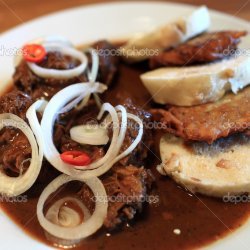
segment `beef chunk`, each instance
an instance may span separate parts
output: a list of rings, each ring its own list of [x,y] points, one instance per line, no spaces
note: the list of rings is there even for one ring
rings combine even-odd
[[[143,133],[143,137],[141,141],[138,145],[132,152],[130,155],[120,161],[121,164],[125,166],[130,164],[138,166],[142,166],[146,162],[144,162],[148,155],[148,153],[153,143],[152,136],[152,131],[149,126],[148,126],[151,121],[152,117],[150,113],[135,105],[133,103],[131,99],[126,99],[124,103],[124,105],[128,112],[133,114],[137,116],[143,121],[144,129]],[[128,124],[128,127],[124,142],[123,143],[121,150],[121,152],[125,151],[133,142],[138,134],[138,124],[130,120]]]
[[[60,116],[57,120],[55,125],[54,134],[54,142],[56,146],[61,153],[68,151],[72,151],[74,150],[88,152],[91,157],[93,162],[103,157],[105,153],[104,147],[94,146],[82,145],[77,142],[72,140],[69,132],[71,127],[88,123],[92,123],[95,120],[98,113],[98,107],[93,103],[89,103],[89,105],[82,110],[78,111],[77,110],[73,110]]]
[[[31,148],[29,143],[26,137],[20,130],[15,128],[5,127],[0,132],[0,165],[2,165],[2,169],[10,176],[17,176],[21,173],[25,172],[29,165],[29,161],[25,161],[31,157]],[[0,98],[0,113],[12,113],[16,115],[25,120],[26,118],[26,112],[32,103],[32,99],[27,95],[19,91],[13,91],[5,95]]]
[[[108,211],[108,215],[104,223],[105,227],[112,229],[118,225],[125,221],[132,220],[137,212],[141,212],[143,207],[143,202],[147,194],[147,188],[150,188],[153,179],[151,174],[149,170],[147,171],[143,168],[139,168],[131,165],[124,167],[117,167],[113,170],[113,174],[103,180],[103,181],[108,197],[112,199],[109,203]]]
[[[76,77],[69,79],[62,80],[54,79],[48,79],[42,78],[34,74],[30,69],[25,61],[22,61],[17,67],[14,74],[13,78],[15,86],[20,90],[24,91],[30,95],[35,99],[38,99],[42,97],[49,99],[55,94],[63,88],[67,86],[75,83],[84,82],[88,81],[86,74],[84,73]],[[72,57],[64,55],[57,51],[53,52],[48,52],[44,60],[38,64],[45,68],[50,68],[62,70],[72,69],[78,66],[80,62]],[[106,55],[100,53],[100,67],[98,77],[98,81],[110,85],[118,68],[119,58],[116,56]],[[100,41],[93,45],[96,49],[101,50],[99,49],[110,51],[116,48],[106,41]]]
[[[101,40],[92,45],[97,51],[99,55],[99,63],[100,63],[99,67],[98,81],[99,81],[105,84],[110,85],[112,82],[118,70],[120,59],[115,52],[118,49],[106,40]]]
[[[110,230],[114,229],[125,222],[132,220],[135,216],[137,212],[141,212],[144,204],[147,193],[151,187],[153,177],[150,171],[143,168],[139,168],[131,165],[124,167],[120,166],[113,168],[109,174],[102,177],[102,181],[106,190],[108,197],[109,204],[108,209],[108,214],[104,224],[105,227]],[[80,196],[91,211],[92,211],[94,207],[94,203],[89,189],[84,185],[79,194]]]
[[[13,91],[1,97],[0,98],[0,113],[11,113],[16,115],[23,119],[27,118],[26,117],[26,113],[28,109],[31,105],[32,103],[32,99],[26,94],[20,91]]]
[[[54,140],[55,144],[61,153],[68,151],[82,151],[88,153],[92,160],[93,161],[95,161],[103,157],[105,153],[105,151],[103,147],[95,146],[82,145],[75,141],[74,141],[71,139],[69,134],[65,134],[64,132],[65,130],[62,126],[58,125],[57,124],[54,135]]]
[[[82,151],[88,153],[92,160],[92,161],[96,161],[104,156],[105,152],[103,147],[93,146],[84,145],[84,146],[74,141],[68,135],[64,135],[66,136],[63,136],[61,142],[60,149],[59,149],[61,153],[68,151]]]
[[[49,99],[56,93],[65,87],[71,84],[88,81],[84,73],[80,75],[71,79],[62,80],[54,79],[47,79],[41,78],[35,75],[29,68],[26,62],[22,61],[17,67],[13,77],[14,83],[16,87],[20,90],[24,91],[30,95],[35,99],[38,99],[42,97]],[[44,60],[38,64],[45,68],[62,69],[60,70],[67,69],[71,69],[79,65],[79,61],[72,58],[72,57],[63,55],[59,52],[48,52]]]
[[[67,114],[63,115],[57,122],[55,127],[54,138],[55,145],[59,148],[61,152],[72,150],[88,150],[85,145],[84,147],[71,139],[69,133],[70,128],[77,125],[96,122],[96,118],[98,113],[98,108],[94,103],[89,105],[81,111],[71,111]],[[144,126],[144,130],[143,137],[141,141],[135,149],[126,157],[119,162],[124,166],[131,164],[136,166],[140,166],[144,165],[146,159],[153,142],[152,139],[152,131],[147,127],[151,121],[151,114],[148,112],[134,105],[131,99],[126,99],[124,105],[128,112],[136,115],[140,117],[143,122]],[[121,148],[121,152],[125,151],[134,141],[138,134],[138,125],[133,121],[129,120],[128,127],[123,144]],[[107,146],[104,146],[101,151],[103,155]],[[92,152],[100,152],[100,146]],[[112,136],[112,129],[109,129],[110,139]],[[95,148],[92,146],[89,150],[93,150]]]
[[[20,131],[16,129],[4,128],[0,133],[0,164],[7,175],[12,176],[14,177],[19,175],[25,173],[29,165],[29,161],[25,161],[30,158],[31,158],[31,148],[29,143],[25,135]]]
[[[61,70],[65,70],[72,69],[78,66],[80,63],[78,60],[66,55],[64,55],[57,51],[53,52],[49,52],[46,57],[43,61],[39,63],[39,65],[45,68],[49,68],[48,69],[52,68]],[[51,82],[51,79],[50,80]]]

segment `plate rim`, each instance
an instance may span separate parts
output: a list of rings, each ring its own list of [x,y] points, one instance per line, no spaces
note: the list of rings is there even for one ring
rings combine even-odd
[[[163,5],[168,6],[178,6],[179,8],[183,7],[193,9],[203,5],[195,5],[183,3],[178,3],[162,1],[136,1],[130,2],[124,1],[118,2],[114,2],[110,2],[102,3],[97,3],[81,4],[77,6],[53,12],[43,15],[37,17],[28,21],[15,26],[0,33],[0,39],[11,34],[16,32],[20,29],[22,29],[37,22],[41,22],[46,19],[51,18],[58,15],[63,15],[70,12],[74,12],[80,9],[84,10],[89,9],[93,9],[105,7],[116,6],[138,6],[143,5],[154,6],[158,5],[159,6]],[[250,221],[248,220],[239,228],[228,234],[220,239],[210,243],[201,248],[206,249],[222,249],[225,241],[228,241],[228,239],[235,236],[235,234],[239,234],[242,231],[250,231]],[[209,8],[209,11],[223,19],[226,18],[230,18],[233,22],[238,23],[242,25],[249,25],[249,21],[239,17],[233,15]],[[6,218],[26,235],[28,234],[25,231],[10,218],[6,212],[0,208],[0,216],[2,213]],[[45,248],[44,244],[36,239],[29,234],[28,233],[29,240],[35,240],[36,244],[41,246]],[[221,244],[222,248],[219,248]]]
[[[61,10],[56,11],[45,14],[32,19],[25,22],[12,27],[0,33],[0,37],[8,35],[8,34],[31,24],[38,21],[43,21],[43,19],[46,19],[52,17],[56,15],[62,15],[67,12],[73,12],[77,10],[82,8],[87,9],[106,7],[111,6],[132,5],[169,5],[182,7],[184,6],[188,8],[197,8],[200,6],[204,6],[205,4],[200,5],[196,5],[183,3],[177,3],[165,1],[160,1],[158,0],[153,2],[149,0],[147,1],[143,0],[145,1],[134,1],[129,2],[125,1],[113,2],[112,1],[104,3],[95,3],[81,4],[78,6],[68,8]],[[249,25],[250,21],[247,21],[247,20],[240,17],[216,10],[208,7],[209,11],[211,11],[215,14],[220,16],[233,19],[233,21],[238,22],[244,23],[245,25]]]

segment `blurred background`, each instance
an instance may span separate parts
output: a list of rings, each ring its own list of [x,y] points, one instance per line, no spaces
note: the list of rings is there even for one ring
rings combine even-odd
[[[0,32],[1,32],[22,23],[42,15],[48,14],[55,11],[61,10],[72,7],[89,4],[98,3],[111,2],[106,0],[0,0]],[[234,16],[242,18],[250,21],[250,0],[208,0],[204,1],[198,0],[178,0],[174,1],[169,1],[167,2],[182,3],[197,5],[206,5],[210,8],[234,15]],[[117,0],[112,2],[118,2]]]

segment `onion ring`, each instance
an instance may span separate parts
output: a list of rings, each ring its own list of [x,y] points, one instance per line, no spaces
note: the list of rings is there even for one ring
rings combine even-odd
[[[39,160],[42,161],[43,159],[44,144],[43,135],[40,124],[38,120],[36,112],[43,112],[48,102],[44,100],[38,100],[30,106],[26,113],[26,116],[29,122],[30,126],[32,130],[35,135],[39,148]]]
[[[32,40],[27,43],[28,44],[37,44],[44,45],[42,44],[58,45],[68,47],[73,47],[73,45],[69,40],[62,36],[54,35],[49,35],[51,36],[42,37],[35,39]],[[23,58],[21,53],[19,53],[15,55],[14,60],[14,67],[19,67],[17,66],[21,63],[22,59]]]
[[[95,125],[89,124],[85,124],[87,125],[81,125],[75,126],[70,129],[70,135],[71,139],[81,144],[94,145],[106,145],[109,141],[108,133],[107,129],[103,128],[103,127],[96,124]]]
[[[92,67],[90,71],[88,67],[87,70],[87,74],[89,82],[94,84],[96,81],[96,79],[98,74],[99,66],[99,58],[98,54],[97,54],[95,49],[91,48],[84,50],[84,53],[88,52],[91,54],[92,58]],[[90,95],[87,95],[82,101],[80,104],[75,107],[77,110],[81,110],[88,102],[90,98]],[[99,104],[98,101],[98,95],[94,93],[93,92],[97,105]],[[98,106],[101,107],[101,106],[102,105]]]
[[[37,178],[40,172],[42,164],[42,158],[38,151],[38,146],[34,135],[31,129],[26,122],[17,116],[13,114],[9,113],[0,114],[0,131],[4,127],[9,126],[17,128],[21,130],[27,138],[29,142],[32,149],[32,152],[30,165],[25,174],[17,177],[10,177],[5,175],[4,173],[0,172],[0,193],[4,194],[8,196],[16,196],[21,194],[25,192],[33,185]],[[40,149],[40,153],[42,153],[42,146]]]
[[[92,66],[91,70],[87,69],[87,74],[89,82],[95,82],[97,78],[99,67],[99,57],[95,49],[91,48],[89,48],[85,50],[84,51],[85,54],[86,52],[91,54],[92,60]]]
[[[55,45],[50,45],[48,44],[44,46],[47,52],[52,51],[57,51],[63,54],[63,55],[67,55],[77,59],[81,62],[80,65],[72,69],[63,70],[51,69],[44,68],[34,63],[28,62],[26,63],[33,72],[35,74],[40,77],[44,78],[65,79],[69,79],[78,76],[84,72],[87,66],[88,60],[85,54],[82,53],[76,49],[63,46]]]
[[[76,91],[75,94],[77,94],[78,90],[77,86],[72,85],[61,91],[58,93],[51,99],[46,108],[44,112],[43,118],[41,124],[42,129],[44,134],[44,138],[46,142],[46,146],[44,150],[45,156],[50,163],[57,169],[61,172],[76,177],[80,175],[83,178],[90,178],[94,175],[86,176],[89,174],[80,173],[70,165],[65,163],[61,160],[60,155],[53,142],[53,128],[54,124],[57,114],[57,110],[60,110],[64,103],[67,103],[68,99],[62,99],[61,96],[65,96],[64,92],[68,92],[67,88],[71,89],[70,93],[74,94],[74,86]],[[115,126],[113,130],[113,134],[111,144],[105,156],[99,160],[85,167],[89,170],[100,167],[103,164],[108,160],[110,160],[115,157],[116,149],[116,144],[119,134],[119,127]],[[103,106],[98,116],[99,120],[107,110],[110,114],[114,124],[119,124],[118,116],[115,110],[112,105],[106,103]],[[68,96],[68,98],[75,96]],[[85,84],[84,87],[88,88]],[[84,86],[80,85],[79,86]]]
[[[81,210],[84,216],[84,221],[87,221],[91,216],[91,215],[88,209],[82,202],[75,198],[71,197],[65,197],[61,199],[56,201],[48,210],[46,214],[46,219],[47,219],[53,223],[59,225],[61,224],[62,227],[62,222],[59,221],[59,217],[60,209],[65,203],[70,202],[77,204],[78,206]],[[76,226],[76,224],[81,224],[78,222],[73,222],[73,226],[72,224],[70,225],[64,225],[68,227]]]
[[[122,153],[115,158],[114,162],[118,162],[119,161],[123,158],[130,154],[137,146],[142,139],[143,133],[143,123],[141,119],[137,116],[133,114],[127,113],[128,118],[133,120],[137,123],[139,124],[139,130],[138,134],[136,138],[130,146]]]
[[[67,87],[56,94],[49,102],[45,110],[41,125],[44,135],[46,146],[44,152],[45,156],[52,166],[61,172],[70,176],[85,179],[102,175],[106,172],[118,161],[130,153],[138,144],[142,138],[143,130],[143,123],[139,118],[131,114],[127,114],[126,109],[120,105],[115,108],[108,103],[103,104],[97,119],[101,119],[105,112],[109,112],[109,120],[106,126],[113,122],[113,134],[110,146],[104,157],[84,167],[84,169],[66,163],[61,160],[60,155],[53,142],[53,131],[54,123],[60,110],[69,111],[73,106],[72,102],[64,107],[64,105],[68,103],[70,99],[76,98],[79,92],[86,95],[92,92],[88,89],[93,85],[90,83],[88,84],[78,84]],[[140,129],[136,139],[122,154],[118,155],[126,134],[127,128],[127,120],[128,116],[140,124]],[[118,116],[119,111],[121,115],[121,126]],[[108,119],[107,117],[104,121]]]
[[[67,112],[76,107],[78,103],[82,100],[84,101],[85,99],[86,105],[92,93],[98,92],[99,93],[103,93],[105,90],[106,92],[107,86],[105,85],[97,82],[93,83],[87,82],[85,83],[78,83],[81,84],[88,85],[88,86],[82,93],[80,92],[76,93],[74,97],[72,97],[73,101],[70,102],[65,106],[58,111],[58,114],[62,114]],[[68,87],[68,90],[72,91],[70,90],[72,85]],[[66,92],[62,92],[62,93],[67,94]],[[61,96],[62,98],[64,97],[62,96]],[[81,93],[80,95],[78,94]]]
[[[91,217],[80,225],[72,228],[65,228],[58,225],[54,224],[48,220],[45,216],[43,211],[45,203],[49,196],[55,192],[58,188],[67,183],[73,181],[83,181],[83,180],[65,175],[60,175],[47,186],[42,193],[38,201],[37,208],[37,214],[38,220],[41,226],[50,234],[58,238],[71,241],[74,240],[78,241],[87,237],[94,233],[102,226],[105,219],[107,215],[108,204],[107,199],[107,195],[104,187],[101,181],[97,178],[93,178],[85,180],[84,179],[84,183],[89,186],[93,193],[96,198],[95,208],[94,212]]]

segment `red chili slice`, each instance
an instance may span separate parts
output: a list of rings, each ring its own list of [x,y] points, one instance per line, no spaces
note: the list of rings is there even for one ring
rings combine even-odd
[[[31,62],[37,63],[42,61],[45,57],[46,55],[46,51],[44,47],[40,45],[36,44],[26,44],[22,49],[23,56],[26,61]]]
[[[65,163],[77,166],[85,166],[91,163],[91,159],[88,154],[85,153],[80,151],[66,151],[60,155],[61,158]]]

